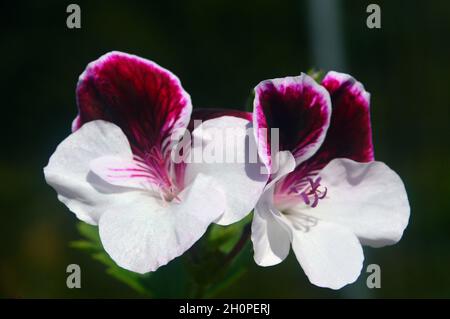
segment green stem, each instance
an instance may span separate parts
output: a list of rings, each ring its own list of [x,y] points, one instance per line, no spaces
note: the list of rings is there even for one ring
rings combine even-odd
[[[238,241],[232,249],[225,258],[224,263],[227,264],[231,263],[234,259],[240,252],[245,246],[245,245],[250,237],[251,231],[251,225],[249,222],[244,228]]]
[[[212,273],[216,273],[218,276],[211,281],[201,282],[194,277],[190,288],[189,295],[192,298],[202,298],[206,296],[211,287],[214,287],[217,280],[223,280],[223,276],[227,273],[226,269],[231,266],[233,262],[240,253],[245,246],[250,237],[251,231],[251,223],[245,225],[241,233],[240,237],[228,254],[223,257],[222,262],[218,263],[212,270]],[[189,260],[192,265],[197,266],[201,266],[202,258],[199,250],[202,243],[198,243],[197,245],[192,248],[189,252]]]

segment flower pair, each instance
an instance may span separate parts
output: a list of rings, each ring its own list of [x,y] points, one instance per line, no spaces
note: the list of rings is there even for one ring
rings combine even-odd
[[[232,111],[192,110],[190,96],[185,92],[176,76],[153,62],[126,53],[112,52],[91,63],[80,77],[77,89],[78,115],[72,125],[72,134],[59,145],[44,171],[47,182],[57,191],[59,199],[82,221],[99,226],[100,237],[105,250],[117,264],[124,268],[141,273],[153,271],[188,250],[204,233],[211,223],[227,225],[243,219],[253,208],[252,237],[256,262],[263,267],[279,263],[288,255],[291,246],[311,282],[319,286],[338,288],[355,280],[361,270],[363,258],[361,244],[380,246],[398,241],[409,219],[409,207],[404,187],[399,177],[382,163],[373,161],[368,94],[360,84],[347,75],[330,72],[320,85],[307,75],[261,82],[255,89],[254,113]],[[224,153],[233,152],[247,160],[223,163],[174,161],[172,155],[185,132],[190,134],[189,145],[209,146]],[[226,130],[230,128],[252,131],[234,143],[219,142],[207,132]],[[273,127],[279,130],[279,151],[271,149],[274,142],[266,132]],[[253,148],[257,150],[256,162],[248,161],[248,154]],[[198,126],[193,125],[195,119],[203,122]]]

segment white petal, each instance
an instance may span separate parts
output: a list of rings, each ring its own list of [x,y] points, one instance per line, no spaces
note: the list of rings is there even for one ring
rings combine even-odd
[[[111,185],[102,184],[95,175],[89,174],[90,169],[89,164],[93,159],[107,155],[116,155],[125,158],[131,158],[132,156],[130,145],[126,137],[119,127],[109,122],[99,120],[87,123],[78,130],[70,135],[62,142],[59,145],[50,159],[48,165],[44,168],[44,172],[47,183],[53,187],[58,194],[58,199],[66,205],[81,220],[91,224],[96,224],[102,211],[101,207],[106,204],[119,193],[123,191],[120,187],[115,187]],[[92,184],[98,184],[95,189]]]
[[[262,174],[262,164],[259,160],[256,150],[253,134],[246,134],[247,130],[251,127],[251,123],[247,120],[240,118],[228,116],[218,117],[204,122],[193,131],[193,145],[191,154],[199,154],[198,150],[203,156],[202,161],[198,162],[199,157],[193,159],[194,163],[187,164],[185,179],[188,183],[200,173],[211,177],[215,180],[226,195],[226,209],[223,216],[216,222],[221,225],[227,225],[238,221],[245,217],[254,207],[263,190],[268,178],[267,174]],[[217,150],[215,159],[206,157],[212,149]],[[254,163],[250,162],[249,152],[254,151]]]
[[[121,196],[124,198],[120,204],[113,204],[101,217],[99,224],[99,231],[103,246],[110,256],[119,266],[132,271],[143,273],[154,271],[159,267],[166,264],[189,249],[205,232],[209,224],[218,218],[223,212],[225,201],[222,193],[217,190],[217,186],[211,178],[199,175],[191,185],[179,194],[180,202],[173,201],[165,204],[160,200],[153,197],[144,192],[130,192]]]
[[[408,223],[410,213],[410,209],[405,188],[399,176],[382,162],[358,163],[348,159],[337,159],[330,162],[319,174],[322,179],[321,184],[328,188],[327,197],[321,200],[316,208],[311,209],[311,214],[319,218],[328,220],[349,227],[358,237],[362,244],[378,247],[395,243],[399,241]]]
[[[309,220],[308,222],[294,226],[292,247],[297,258],[300,264],[311,283],[317,286],[335,289],[339,289],[346,285],[355,281],[358,277],[361,271],[364,258],[362,248],[357,238],[352,231],[342,226],[321,220],[316,220],[313,224],[310,216],[304,216],[304,221]]]
[[[261,266],[271,266],[279,263],[285,259],[289,254],[291,238],[290,237],[290,229],[281,213],[274,207],[273,202],[274,187],[276,182],[295,169],[295,160],[292,154],[288,151],[282,151],[273,156],[272,168],[276,167],[276,171],[272,176],[272,180],[268,183],[255,208],[252,223],[252,231],[251,238],[253,243],[254,255],[254,259],[257,264]]]
[[[296,162],[294,157],[290,151],[279,151],[276,155],[272,157],[273,162],[272,163],[272,170],[273,174],[271,176],[271,180],[266,186],[265,190],[272,188],[276,185],[274,184],[290,173],[294,170],[296,166]]]
[[[254,254],[254,259],[257,264],[261,266],[270,266],[278,264],[289,255],[291,239],[289,230],[284,227],[280,214],[273,206],[265,204],[256,205],[254,212],[251,231],[251,239],[253,244]]]

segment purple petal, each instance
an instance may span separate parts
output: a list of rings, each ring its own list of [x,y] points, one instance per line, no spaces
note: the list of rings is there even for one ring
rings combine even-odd
[[[146,153],[158,148],[164,155],[171,132],[178,128],[183,129],[187,127],[192,109],[190,97],[183,89],[178,78],[169,71],[151,61],[129,54],[118,52],[111,52],[91,63],[80,77],[77,89],[77,101],[80,114],[74,122],[73,129],[75,130],[87,122],[100,119],[111,122],[119,126],[127,136],[135,154],[145,157]]]
[[[357,81],[349,75],[335,72],[329,72],[322,83],[329,92],[331,96],[333,109],[329,132],[325,141],[317,155],[319,157],[326,160],[327,165],[333,158],[348,158],[360,162],[368,162],[374,160],[374,154],[370,116],[370,94],[366,91],[361,83]]]
[[[332,101],[332,116],[329,130],[326,138],[322,146],[310,162],[320,162],[321,168],[335,158],[347,158],[359,162],[368,162],[374,160],[374,153],[372,139],[372,134],[370,116],[370,94],[366,91],[361,83],[357,81],[349,75],[335,72],[329,72],[324,79],[322,83],[325,88],[329,91]]]
[[[279,147],[281,151],[288,150],[294,155],[297,165],[313,155],[320,146],[324,138],[329,125],[331,110],[331,104],[329,95],[327,91],[306,74],[295,77],[289,77],[263,81],[255,89],[254,112],[254,126],[256,130],[256,136],[262,157],[270,168],[270,142],[270,129],[279,128]]]
[[[286,192],[307,176],[313,175],[328,164],[332,160],[338,158],[347,158],[359,162],[368,162],[374,160],[374,154],[372,140],[372,135],[370,117],[370,94],[364,89],[363,85],[350,76],[346,74],[334,72],[329,72],[321,83],[327,89],[330,94],[332,102],[332,113],[330,125],[325,139],[322,145],[315,155],[299,166],[284,181],[282,189]]]

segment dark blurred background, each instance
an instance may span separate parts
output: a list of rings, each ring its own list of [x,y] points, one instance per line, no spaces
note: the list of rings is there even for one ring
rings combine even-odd
[[[292,255],[279,266],[262,269],[252,264],[248,273],[219,296],[226,297],[362,297],[450,297],[450,150],[449,146],[450,72],[450,1],[371,1],[381,5],[382,29],[368,29],[366,23],[368,1],[277,1],[261,0],[253,1],[207,0],[183,1],[75,1],[81,6],[82,29],[67,29],[66,22],[68,1],[7,1],[1,3],[1,134],[0,191],[2,220],[0,224],[0,297],[134,297],[139,295],[106,274],[104,266],[85,253],[69,247],[68,242],[79,238],[76,228],[76,218],[57,200],[54,192],[44,181],[42,170],[55,148],[70,132],[71,122],[76,115],[75,88],[78,77],[88,63],[111,50],[125,51],[153,60],[177,74],[197,107],[242,108],[251,89],[262,79],[298,74],[313,67],[349,72],[361,81],[372,94],[372,116],[376,159],[385,162],[402,177],[408,192],[412,209],[410,223],[400,244],[380,249],[365,248],[365,267],[372,263],[380,264],[382,272],[382,289],[368,289],[365,285],[367,274],[363,272],[358,282],[337,292],[312,286]],[[82,289],[66,288],[66,265],[78,263],[82,270]]]

